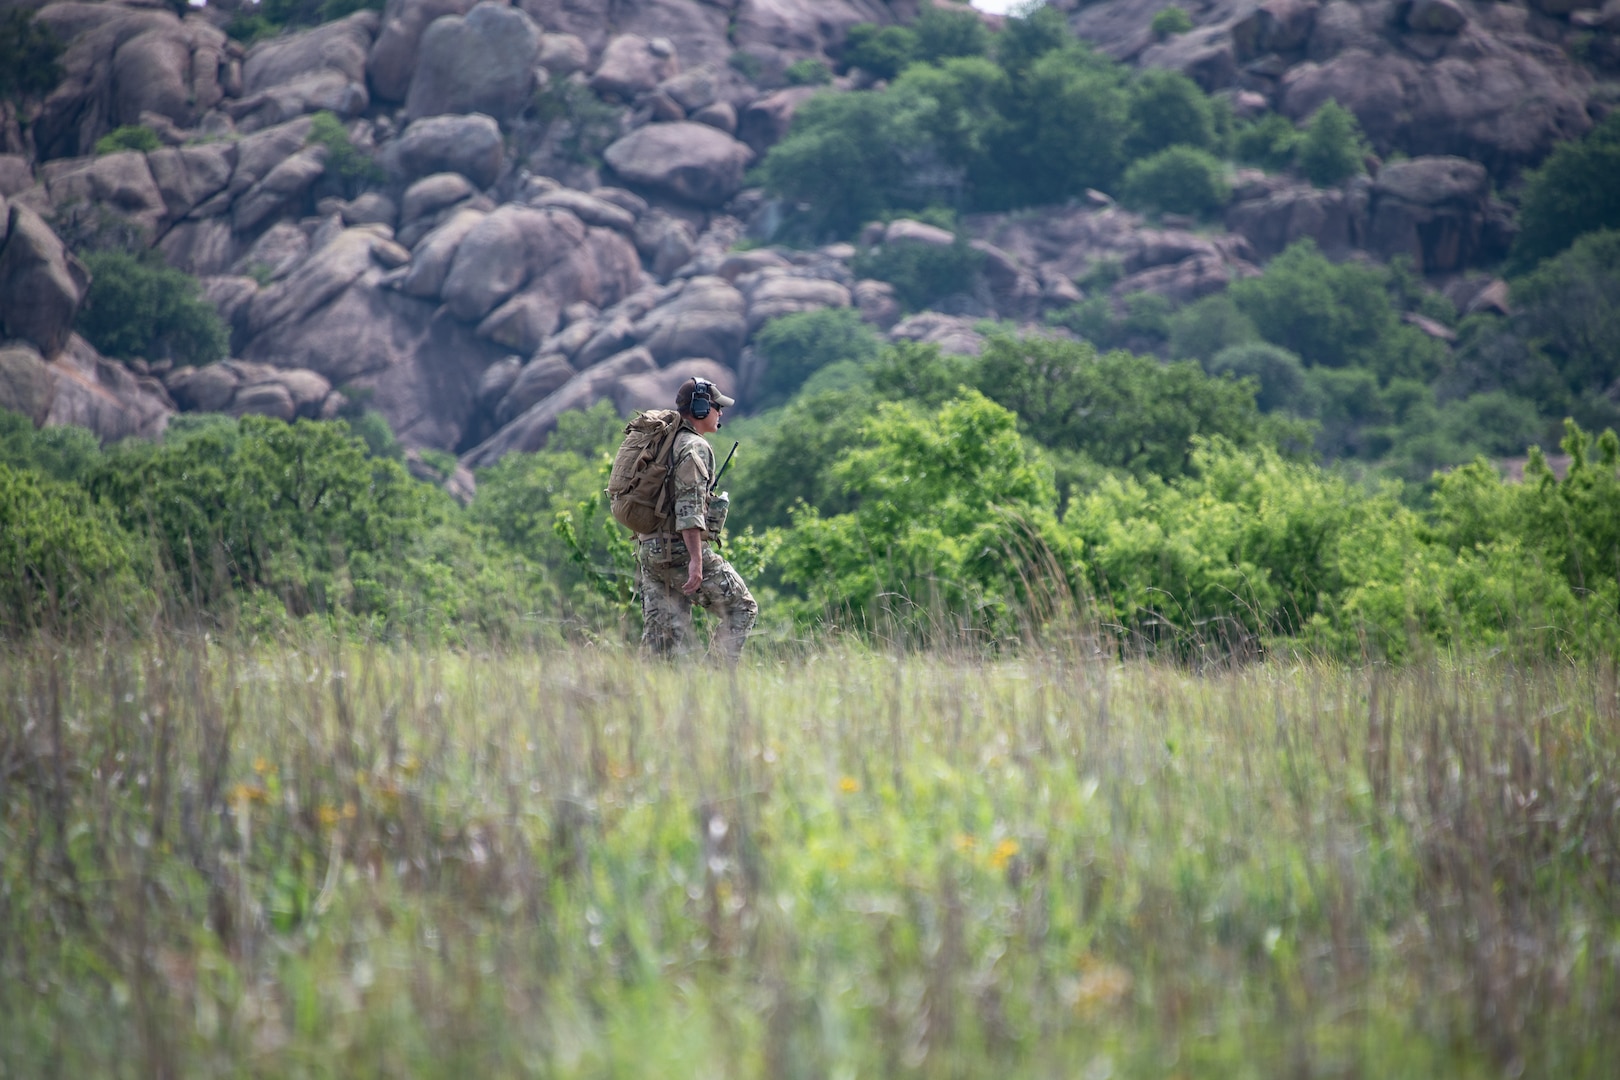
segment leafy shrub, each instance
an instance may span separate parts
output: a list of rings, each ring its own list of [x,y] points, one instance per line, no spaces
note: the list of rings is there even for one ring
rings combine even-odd
[[[1169,147],[1178,145],[1209,150],[1215,143],[1214,111],[1210,100],[1193,81],[1181,73],[1155,69],[1143,72],[1131,86],[1129,112],[1130,132],[1125,145],[1125,155],[1132,160],[1149,156]]]
[[[784,406],[725,427],[744,443],[727,481],[740,517],[762,528],[787,526],[801,502],[826,514],[845,513],[854,503],[830,468],[840,454],[856,442],[860,424],[876,405],[872,395],[861,389],[838,387],[800,394]]]
[[[878,79],[893,80],[915,59],[917,49],[917,35],[908,28],[900,26],[879,27],[874,24],[866,23],[851,27],[846,37],[842,58],[847,67],[859,69]]]
[[[327,149],[326,165],[327,175],[338,177],[350,195],[356,194],[367,184],[382,182],[387,177],[382,168],[367,155],[354,146],[341,120],[333,112],[322,110],[313,116],[306,144],[323,146]]]
[[[565,78],[549,82],[535,93],[528,110],[538,120],[549,125],[562,125],[558,147],[563,157],[577,164],[598,166],[602,151],[620,136],[621,110],[605,101],[586,85]],[[751,54],[733,53],[733,59]]]
[[[341,18],[361,10],[383,10],[385,0],[260,0],[256,5],[239,10],[227,27],[226,33],[234,39],[248,43],[274,35],[284,28],[308,27]]]
[[[802,588],[808,601],[803,614],[847,613],[855,624],[923,637],[957,627],[1003,634],[1016,630],[1015,611],[1033,600],[1028,586],[1056,568],[1075,565],[1078,551],[1061,536],[1051,510],[1056,498],[1049,472],[1024,448],[1014,415],[971,390],[929,416],[900,403],[885,403],[860,427],[858,443],[841,453],[831,472],[857,502],[852,512],[826,517],[808,510],[784,537],[778,555],[783,581]]]
[[[1298,357],[1285,349],[1262,343],[1255,342],[1230,346],[1215,354],[1206,366],[1211,375],[1227,375],[1237,379],[1250,379],[1256,387],[1255,402],[1260,411],[1268,413],[1285,409],[1302,416],[1313,416],[1315,409],[1309,399],[1306,372]]]
[[[87,252],[83,257],[93,280],[76,322],[77,330],[103,354],[119,358],[172,359],[178,363],[205,364],[226,357],[230,334],[212,305],[201,297],[196,280],[167,266],[152,252],[137,256],[120,251]]]
[[[975,12],[927,6],[911,29],[914,33],[916,58],[927,63],[936,64],[952,58],[985,56],[990,49],[990,35],[980,17]]]
[[[21,7],[14,7],[0,14],[0,100],[20,101],[29,98],[44,97],[58,84],[63,74],[59,61],[64,46],[47,26],[36,21],[34,12]]]
[[[1161,40],[1191,31],[1194,27],[1191,18],[1182,8],[1172,5],[1161,10],[1155,15],[1150,24],[1150,29],[1156,39]]]
[[[1386,379],[1402,375],[1428,378],[1436,374],[1443,362],[1445,347],[1403,322],[1386,289],[1388,274],[1383,269],[1351,263],[1336,265],[1325,258],[1308,239],[1292,245],[1268,265],[1263,275],[1235,283],[1229,291],[1237,308],[1251,320],[1264,340],[1292,351],[1308,365],[1368,367]]]
[[[859,254],[851,267],[857,277],[877,279],[891,283],[900,302],[908,310],[923,309],[949,296],[971,291],[983,260],[982,254],[971,247],[964,238],[959,236],[949,247],[911,241],[887,243],[872,251]]]
[[[729,66],[751,82],[758,83],[764,72],[763,62],[755,55],[742,50],[736,50],[729,55],[727,62]]]
[[[1558,389],[1543,388],[1544,408],[1583,418],[1585,423],[1609,425],[1620,423],[1620,402],[1615,402],[1611,388],[1620,380],[1620,230],[1610,229],[1586,234],[1575,241],[1569,249],[1541,263],[1536,270],[1513,283],[1512,296],[1517,312],[1512,323],[1523,340],[1512,361],[1516,370],[1549,365]]]
[[[120,601],[133,597],[135,581],[132,569],[133,543],[79,487],[0,463],[0,630],[10,633],[40,627],[65,628],[80,620],[116,610]]]
[[[0,408],[0,464],[18,470],[31,471],[49,479],[71,483],[82,481],[101,460],[101,448],[94,434],[84,428],[66,425],[35,429],[30,418]]]
[[[824,85],[831,81],[832,73],[821,60],[811,57],[806,57],[789,66],[784,73],[787,83],[793,86]]]
[[[1132,164],[1125,173],[1122,195],[1127,204],[1138,208],[1203,216],[1223,207],[1230,195],[1222,164],[1208,152],[1180,145],[1170,147]]]
[[[1118,351],[1100,355],[1084,343],[996,337],[988,343],[975,371],[975,383],[991,398],[1017,414],[1025,431],[1044,446],[1080,452],[1096,464],[1140,475],[1175,476],[1187,470],[1196,437],[1223,436],[1237,445],[1250,445],[1297,434],[1284,425],[1264,422],[1257,411],[1252,384],[1210,377],[1194,362],[1167,363]]]
[[[1355,116],[1331,99],[1318,109],[1309,122],[1296,150],[1296,160],[1302,172],[1313,184],[1323,187],[1335,185],[1363,172],[1366,149]]]
[[[1176,359],[1195,359],[1205,363],[1225,348],[1258,340],[1258,332],[1251,321],[1241,312],[1228,294],[1224,292],[1202,298],[1177,310],[1169,317],[1168,336],[1170,356]]]
[[[978,195],[981,203],[989,208],[1057,202],[1090,188],[1112,189],[1124,162],[1124,143],[1130,128],[1129,97],[1122,68],[1081,45],[1073,44],[1046,52],[1021,71],[1010,72],[1009,93],[1001,108],[1002,122],[994,131],[993,151],[1001,166],[997,183]]]
[[[880,342],[854,310],[845,308],[792,314],[770,321],[755,335],[754,346],[766,364],[759,404],[766,406],[783,401],[795,394],[810,376],[834,363],[847,360],[863,366],[876,357]]]
[[[1526,175],[1519,216],[1519,230],[1512,252],[1512,265],[1522,271],[1568,248],[1582,233],[1605,228],[1620,229],[1620,153],[1620,112],[1612,113],[1581,141],[1559,144],[1543,164]]]
[[[1107,295],[1095,295],[1047,318],[1052,324],[1068,329],[1099,350],[1128,349],[1151,351],[1158,349],[1170,334],[1171,306],[1167,299],[1156,294],[1137,292],[1122,298],[1123,314],[1118,312],[1112,300]]]
[[[1268,112],[1254,120],[1239,123],[1233,137],[1234,156],[1241,162],[1259,167],[1270,172],[1277,172],[1287,168],[1293,163],[1303,136],[1288,118],[1273,112]]]
[[[95,144],[94,153],[98,156],[124,151],[150,152],[159,149],[162,144],[155,132],[145,126],[137,125],[124,125],[101,137]]]

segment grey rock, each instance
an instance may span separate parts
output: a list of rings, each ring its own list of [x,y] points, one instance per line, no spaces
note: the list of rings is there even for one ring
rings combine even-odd
[[[438,299],[442,293],[457,251],[466,237],[487,216],[482,212],[470,209],[455,211],[450,219],[430,233],[417,245],[409,271],[400,283],[400,290],[409,295],[427,299]]]
[[[261,277],[267,280],[277,280],[290,272],[309,254],[311,247],[310,238],[303,228],[291,222],[280,222],[268,229],[258,237],[232,268],[236,274],[250,278]]]
[[[492,410],[507,393],[515,382],[523,366],[523,362],[520,357],[514,355],[503,358],[491,364],[480,377],[477,390],[477,401],[480,408]]]
[[[691,118],[694,122],[704,124],[731,135],[737,131],[738,118],[735,108],[728,102],[714,102],[696,111]]]
[[[1266,1],[1231,24],[1230,33],[1238,58],[1246,60],[1269,53],[1290,53],[1304,48],[1315,26],[1319,5],[1311,0],[1264,0]]]
[[[436,173],[459,172],[480,189],[491,186],[499,174],[504,158],[504,146],[498,123],[488,115],[474,113],[462,116],[433,116],[413,121],[399,138],[384,149],[379,158],[387,170],[407,182]]]
[[[1421,33],[1454,34],[1461,30],[1468,20],[1467,14],[1455,0],[1413,0],[1406,10],[1404,21],[1411,30]]]
[[[608,186],[593,188],[589,193],[592,197],[613,204],[630,213],[633,218],[638,219],[649,210],[649,205],[646,200],[626,189]]]
[[[868,279],[857,282],[852,291],[852,297],[863,321],[887,331],[900,320],[902,311],[893,286],[887,282]]]
[[[423,178],[410,185],[403,194],[400,221],[412,222],[456,204],[474,195],[476,191],[471,183],[461,174],[452,172],[435,174]]]
[[[884,242],[890,244],[910,242],[933,247],[951,247],[957,238],[948,230],[910,219],[901,218],[890,222],[885,231]]]
[[[265,382],[238,389],[232,401],[230,411],[237,416],[250,414],[267,416],[290,422],[296,415],[296,406],[287,388],[278,382]]]
[[[26,190],[34,185],[33,169],[26,155],[6,153],[0,155],[0,198],[10,197]]]
[[[381,28],[369,53],[367,71],[373,93],[380,99],[397,102],[405,100],[417,62],[422,36],[432,22],[444,15],[464,15],[472,8],[473,0],[388,0],[383,15]]]
[[[819,88],[806,86],[782,89],[754,101],[743,110],[737,122],[736,137],[746,144],[758,155],[762,155],[788,133],[798,108],[817,93]]]
[[[643,410],[673,408],[676,394],[682,384],[693,378],[702,378],[712,383],[729,396],[737,396],[739,389],[736,374],[728,368],[708,358],[688,358],[677,361],[662,369],[622,377],[612,391],[612,399],[619,414],[628,416]]]
[[[695,251],[695,238],[691,226],[684,220],[660,209],[650,211],[637,223],[634,236],[637,249],[650,273],[660,281],[665,281],[677,270],[689,262]]]
[[[849,289],[836,282],[822,279],[801,277],[779,270],[769,271],[747,291],[748,305],[747,325],[750,336],[771,320],[787,315],[817,310],[852,306],[852,297]]]
[[[511,451],[531,452],[541,449],[563,413],[587,408],[610,395],[624,377],[654,370],[657,365],[647,349],[636,348],[623,352],[593,367],[581,371],[556,391],[533,405],[487,440],[464,455],[460,462],[469,468],[488,467]]]
[[[945,354],[978,356],[982,351],[986,339],[974,329],[975,319],[935,312],[923,312],[904,319],[893,326],[889,333],[890,341],[907,341],[936,345]]]
[[[67,345],[77,311],[89,284],[89,274],[38,214],[21,205],[10,205],[6,220],[4,243],[0,250],[0,331],[6,338],[21,338],[35,346],[42,355],[51,359]]]
[[[250,232],[271,217],[301,200],[311,187],[325,172],[328,151],[325,146],[315,145],[301,150],[280,163],[256,185],[238,198],[232,208],[232,226],[239,233]]]
[[[47,366],[54,383],[50,408],[44,423],[48,426],[72,425],[87,428],[104,444],[130,437],[153,438],[160,435],[174,409],[157,380],[139,377],[122,364],[102,357],[81,337],[75,334]]]
[[[157,248],[171,266],[196,276],[202,276],[223,273],[236,262],[247,244],[233,233],[228,218],[213,217],[201,220],[184,220],[169,229],[158,243]]]
[[[494,413],[497,424],[504,425],[563,386],[575,376],[575,369],[560,355],[550,354],[536,357],[518,373],[509,390],[499,402]]]
[[[704,356],[725,363],[733,362],[747,337],[749,326],[745,318],[746,300],[735,287],[718,277],[698,277],[689,280],[676,298],[654,309],[636,323],[634,335],[660,362],[666,364],[683,357]]]
[[[233,173],[237,150],[233,143],[216,143],[161,149],[146,155],[149,168],[166,209],[166,218],[178,221],[201,203],[225,190]]]
[[[441,294],[452,313],[463,319],[479,320],[522,287],[527,280],[540,274],[585,240],[585,226],[574,215],[558,210],[538,210],[510,204],[499,208],[477,224],[460,244]]]
[[[125,151],[91,158],[58,160],[44,163],[39,172],[53,206],[61,209],[80,205],[99,204],[136,223],[150,236],[156,236],[160,225],[168,215],[168,207],[154,179],[145,154],[134,151]]]
[[[562,188],[547,193],[530,200],[529,205],[537,209],[551,207],[568,211],[588,224],[614,229],[631,234],[636,226],[635,215],[617,205],[573,189]]]
[[[717,70],[712,65],[703,65],[664,80],[659,86],[660,91],[678,104],[686,112],[695,112],[716,103],[720,92],[720,79]]]
[[[479,112],[502,120],[516,116],[527,104],[534,86],[534,73],[539,54],[540,32],[532,20],[519,9],[488,0],[474,6],[465,17],[446,15],[433,22],[421,35],[418,62],[406,100],[407,116],[418,118],[445,114]]]
[[[12,342],[0,346],[0,408],[27,416],[36,427],[44,423],[51,407],[55,385],[45,361],[38,351],[26,343]]]
[[[720,206],[741,188],[744,172],[753,156],[745,145],[708,125],[684,122],[652,125],[639,129],[610,145],[603,155],[607,163],[627,183],[648,188],[700,206]]]
[[[601,94],[629,101],[653,89],[679,71],[679,62],[672,49],[655,47],[653,42],[637,34],[621,34],[609,42],[589,83],[592,89]]]
[[[590,50],[584,41],[576,35],[547,33],[541,36],[538,60],[540,66],[554,77],[562,78],[585,69],[590,61]]]

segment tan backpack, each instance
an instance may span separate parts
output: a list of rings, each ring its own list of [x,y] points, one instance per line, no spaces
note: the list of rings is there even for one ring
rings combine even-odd
[[[681,425],[681,416],[676,410],[651,410],[637,415],[626,427],[624,439],[614,461],[607,490],[612,515],[618,522],[637,533],[648,534],[657,532],[667,519],[669,499],[668,484],[675,441]]]

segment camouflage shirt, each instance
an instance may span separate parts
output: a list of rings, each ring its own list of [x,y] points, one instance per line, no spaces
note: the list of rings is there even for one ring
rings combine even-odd
[[[689,529],[705,529],[709,489],[715,468],[713,452],[707,440],[683,423],[672,456],[672,476],[670,488],[674,509],[674,532],[682,532]]]

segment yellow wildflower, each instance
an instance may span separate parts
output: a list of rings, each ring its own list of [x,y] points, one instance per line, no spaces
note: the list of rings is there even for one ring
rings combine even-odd
[[[252,803],[267,803],[267,792],[261,787],[238,782],[233,788],[229,800],[240,807]]]
[[[320,824],[323,828],[332,828],[340,819],[339,811],[330,804],[322,804],[317,811],[317,817]]]
[[[976,846],[976,840],[973,836],[963,833],[958,833],[953,840],[953,846],[957,852],[965,854],[974,850]]]
[[[276,770],[275,766],[262,756],[258,756],[254,759],[252,767],[254,772],[260,776],[264,776],[274,774]]]
[[[401,761],[399,766],[400,770],[408,776],[413,776],[421,769],[421,761],[413,754],[406,754]]]
[[[998,870],[1004,869],[1012,858],[1018,854],[1020,847],[1017,841],[1011,838],[1006,838],[997,843],[990,856],[991,865]]]
[[[844,776],[839,780],[839,790],[845,794],[853,794],[859,792],[861,787],[859,781],[852,777]]]

